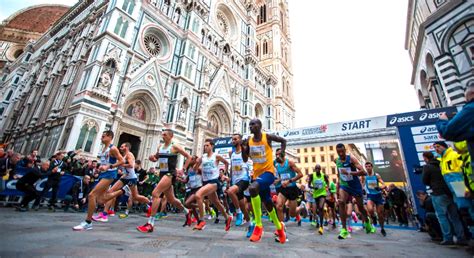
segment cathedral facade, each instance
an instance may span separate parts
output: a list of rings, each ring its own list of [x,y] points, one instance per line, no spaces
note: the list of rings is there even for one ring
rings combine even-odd
[[[233,133],[249,134],[248,123],[254,116],[261,119],[265,131],[276,131],[294,127],[294,107],[291,62],[291,48],[287,0],[142,0],[84,0],[69,9],[42,37],[27,46],[19,58],[6,66],[7,72],[0,83],[2,99],[9,93],[11,100],[1,109],[0,138],[22,154],[38,148],[42,156],[48,156],[57,150],[82,149],[84,155],[94,157],[101,147],[100,133],[111,128],[115,133],[114,143],[131,142],[133,153],[141,160],[157,150],[163,128],[172,128],[175,133],[175,141],[194,154],[202,153],[204,139],[229,136]],[[22,57],[28,55],[28,62]]]

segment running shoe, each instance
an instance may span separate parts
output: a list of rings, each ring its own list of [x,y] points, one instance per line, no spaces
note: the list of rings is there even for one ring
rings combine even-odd
[[[85,231],[90,230],[94,227],[92,227],[92,223],[88,223],[85,221],[82,222],[78,225],[73,227],[73,230],[76,231]]]
[[[206,226],[206,222],[203,220],[201,220],[194,228],[194,230],[203,230]]]
[[[191,221],[191,223],[197,223],[197,218],[193,217]]]
[[[381,233],[385,238],[387,234],[386,233],[385,229],[381,229]]]
[[[169,217],[168,216],[166,212],[161,212],[161,218],[160,216],[161,219]]]
[[[225,231],[229,231],[230,229],[233,218],[231,215],[228,215],[228,218],[226,220]]]
[[[301,218],[300,214],[297,214],[295,220],[296,218],[297,225],[300,226],[301,226]]]
[[[316,227],[317,225],[318,224],[314,221],[312,221],[311,224],[311,226]]]
[[[215,218],[216,216],[216,211],[215,213],[214,209],[211,209],[211,214],[212,218]]]
[[[236,217],[236,221],[235,225],[237,226],[241,226],[243,223],[243,214],[241,213],[237,213]]]
[[[256,225],[252,222],[249,223],[251,224],[249,224],[246,237],[249,238],[250,238],[254,230],[255,226]]]
[[[329,222],[328,224],[328,221],[324,221],[323,225],[326,226],[328,226]]]
[[[252,242],[256,242],[260,241],[263,235],[263,226],[255,226],[252,234],[250,238],[251,243]]]
[[[108,216],[103,214],[102,212],[97,215],[93,216],[92,215],[92,219],[93,221],[104,222],[108,222]]]
[[[189,211],[186,215],[185,223],[184,223],[183,227],[187,226],[191,226],[192,223],[191,214]]]
[[[278,231],[278,232],[279,241],[277,242],[280,242],[282,244],[286,243],[286,228],[284,224],[282,222],[281,225],[281,229],[276,231]]]
[[[353,222],[354,221],[356,223],[358,223],[358,218],[355,212],[353,210],[351,215],[352,215]]]
[[[324,231],[323,227],[319,227],[319,231],[318,231],[320,235],[323,235]]]
[[[113,216],[111,217],[115,216],[115,211],[113,210],[108,210],[107,212],[109,216]]]
[[[376,231],[375,227],[371,224],[370,220],[368,220],[368,221],[364,223],[364,227],[367,234],[371,233],[375,233]]]
[[[214,222],[215,224],[219,224],[220,220],[219,218],[216,218]]]
[[[147,223],[142,226],[138,226],[137,229],[139,231],[143,233],[149,233],[153,232],[153,228],[154,228],[151,224]]]
[[[339,233],[338,239],[343,240],[341,239],[345,239],[351,236],[350,235],[350,234],[348,230],[343,228],[341,228],[340,235]]]
[[[152,206],[151,205],[147,205],[147,208],[146,217],[150,217],[151,215]]]
[[[124,191],[126,196],[131,196],[131,190],[128,185],[126,185],[122,188]]]
[[[351,226],[347,226],[347,228],[348,232],[352,233],[353,231],[352,227]]]
[[[119,218],[122,219],[128,218],[129,215],[128,214],[122,213],[123,214],[119,214]]]

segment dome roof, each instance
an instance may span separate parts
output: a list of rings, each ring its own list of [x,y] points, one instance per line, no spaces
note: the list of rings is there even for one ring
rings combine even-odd
[[[16,29],[24,31],[40,33],[44,33],[59,19],[68,11],[70,7],[63,5],[36,5],[21,10],[15,13],[3,21],[4,28]]]

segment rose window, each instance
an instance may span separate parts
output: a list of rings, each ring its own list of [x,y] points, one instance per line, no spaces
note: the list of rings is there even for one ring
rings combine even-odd
[[[162,45],[160,40],[156,35],[152,34],[148,34],[144,36],[144,44],[147,51],[147,52],[153,56],[158,56],[160,53],[162,49]]]

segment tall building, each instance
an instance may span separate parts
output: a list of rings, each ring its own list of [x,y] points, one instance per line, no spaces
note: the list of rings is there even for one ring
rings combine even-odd
[[[435,108],[461,104],[465,103],[464,91],[466,84],[474,79],[474,2],[469,0],[443,0],[423,1],[409,0],[405,47],[408,51],[413,64],[411,82],[416,90],[421,108]]]
[[[0,126],[1,140],[11,142],[15,150],[24,153],[37,148],[44,157],[59,149],[82,149],[85,155],[94,156],[99,151],[101,131],[112,129],[116,134],[115,145],[129,140],[132,145],[132,152],[141,160],[157,149],[162,129],[171,127],[175,132],[175,141],[192,153],[202,153],[204,139],[230,135],[235,132],[248,133],[248,123],[253,116],[261,119],[265,130],[275,131],[293,126],[294,112],[292,92],[291,47],[288,24],[288,5],[286,0],[271,0],[263,1],[243,0],[226,1],[222,0],[114,0],[84,0],[77,3],[37,41],[28,45],[17,61],[7,66],[9,73],[0,88],[4,99],[6,91],[13,90],[12,100],[1,111]],[[11,78],[21,77],[14,88]],[[27,61],[21,57],[31,55]]]
[[[316,146],[300,148],[296,149],[297,154],[299,159],[297,166],[302,170],[303,176],[302,183],[306,182],[307,176],[314,172],[314,169],[317,164],[321,165],[322,172],[328,176],[330,181],[337,182],[338,175],[337,173],[335,161],[338,158],[335,146],[330,145],[328,146]],[[361,164],[365,164],[367,159],[363,153],[359,149],[355,144],[345,144],[347,152],[351,157],[357,159]]]

